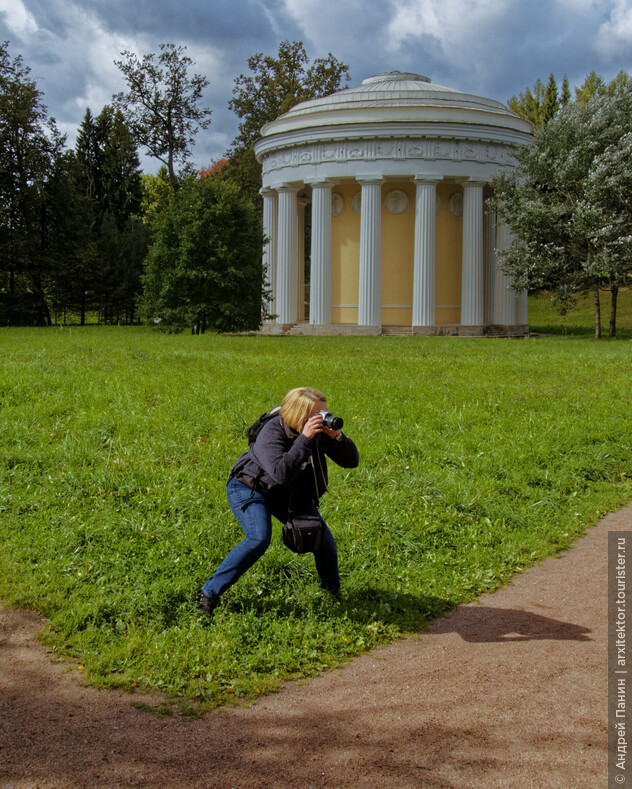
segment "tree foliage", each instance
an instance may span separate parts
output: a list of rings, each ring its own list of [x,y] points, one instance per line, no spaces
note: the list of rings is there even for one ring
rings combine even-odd
[[[78,182],[87,202],[92,254],[90,268],[83,280],[85,288],[80,309],[83,324],[87,307],[98,310],[102,320],[106,322],[133,321],[136,310],[136,304],[141,292],[140,274],[146,247],[147,233],[139,217],[142,201],[142,185],[139,160],[134,140],[121,112],[106,105],[95,119],[88,107],[77,137],[76,156],[79,167]]]
[[[516,290],[543,288],[552,290],[561,302],[569,301],[575,293],[593,290],[598,294],[598,288],[610,288],[612,295],[611,335],[615,332],[616,293],[620,287],[632,281],[632,257],[629,253],[631,233],[630,172],[632,165],[630,135],[632,128],[632,90],[622,88],[616,92],[597,91],[588,99],[570,104],[546,125],[536,129],[533,145],[517,149],[518,169],[495,178],[496,210],[514,234],[514,242],[503,255],[502,269],[513,278]]]
[[[204,178],[188,176],[165,210],[156,215],[154,241],[147,258],[144,279],[144,311],[149,320],[159,319],[162,326],[174,328],[197,327],[197,332],[211,328],[221,331],[256,329],[260,326],[265,295],[263,272],[260,258],[263,239],[262,228],[251,203],[240,195],[236,187],[216,177]]]
[[[241,120],[238,134],[233,143],[234,147],[251,147],[259,137],[263,126],[288,111],[298,103],[330,94],[339,89],[343,79],[349,79],[348,68],[330,53],[326,58],[318,58],[310,65],[308,56],[302,42],[290,42],[286,40],[280,43],[277,57],[257,53],[248,59],[249,76],[242,74],[236,78],[232,98],[229,102],[229,108],[234,111]]]
[[[121,53],[123,59],[115,62],[125,79],[129,91],[117,93],[114,97],[115,104],[123,113],[137,143],[145,148],[150,156],[156,159],[166,166],[172,188],[176,188],[178,180],[176,171],[177,165],[187,165],[197,131],[208,128],[210,123],[211,109],[201,106],[202,93],[210,82],[200,74],[188,75],[193,62],[185,53],[187,48],[164,42],[159,48],[161,53],[149,53],[139,59],[137,55],[127,50]]]
[[[317,58],[311,64],[302,41],[290,42],[286,40],[281,43],[276,57],[257,53],[248,59],[249,74],[241,74],[236,80],[229,106],[241,120],[238,133],[227,155],[230,164],[221,172],[221,177],[232,179],[251,200],[259,201],[258,192],[261,186],[261,169],[252,150],[252,146],[261,135],[262,127],[289,110],[298,103],[328,95],[340,89],[344,80],[349,80],[349,68],[330,53],[326,58]]]
[[[508,107],[521,117],[530,122],[537,128],[546,124],[555,117],[561,107],[566,105],[570,99],[570,92],[566,75],[564,78],[561,92],[558,93],[557,82],[553,73],[551,74],[546,85],[538,78],[532,89],[528,87],[525,92],[511,98],[508,102]]]
[[[57,130],[54,120],[49,119],[41,91],[30,77],[30,69],[24,64],[20,55],[11,59],[6,42],[0,46],[0,320],[4,323],[52,323],[46,297],[46,263],[43,243],[47,196],[46,184],[63,149],[64,140]]]

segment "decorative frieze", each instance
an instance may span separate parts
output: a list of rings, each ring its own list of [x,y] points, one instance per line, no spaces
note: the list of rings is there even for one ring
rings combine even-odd
[[[363,140],[343,140],[332,142],[305,144],[271,153],[263,158],[263,175],[290,168],[331,163],[344,163],[358,161],[374,162],[379,161],[414,160],[462,162],[472,162],[510,166],[515,165],[515,160],[507,146],[480,141],[435,138],[398,138],[386,140],[373,139]]]

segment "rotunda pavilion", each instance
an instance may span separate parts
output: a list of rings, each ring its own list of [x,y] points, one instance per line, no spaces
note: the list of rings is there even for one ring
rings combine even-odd
[[[497,252],[510,242],[508,231],[485,206],[493,177],[501,170],[515,166],[511,147],[531,141],[531,126],[497,101],[470,95],[431,82],[425,75],[394,72],[366,78],[362,85],[299,104],[263,128],[254,150],[263,170],[264,263],[271,295],[269,310],[274,317],[261,328],[265,332],[317,334],[369,334],[392,333],[471,335],[500,334],[519,336],[528,332],[526,293],[517,295],[497,264]],[[305,301],[305,207],[312,203],[309,298]]]

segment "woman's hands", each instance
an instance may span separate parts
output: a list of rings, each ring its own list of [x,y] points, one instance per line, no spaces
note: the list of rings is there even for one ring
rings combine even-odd
[[[318,413],[308,419],[303,428],[302,432],[307,438],[312,439],[320,433],[324,433],[335,440],[340,434],[341,430],[333,430],[325,426],[321,415]]]

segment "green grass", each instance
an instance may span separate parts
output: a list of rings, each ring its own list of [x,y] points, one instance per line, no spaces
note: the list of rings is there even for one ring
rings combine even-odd
[[[0,598],[14,605],[36,609],[49,619],[43,637],[53,650],[79,660],[92,684],[106,686],[156,688],[201,709],[237,698],[252,699],[288,677],[308,676],[380,644],[418,630],[433,617],[506,582],[516,572],[565,548],[605,512],[623,505],[632,495],[631,342],[596,342],[588,338],[543,338],[518,341],[445,338],[294,338],[163,335],[141,328],[86,327],[67,329],[0,330]],[[225,481],[233,460],[245,447],[244,428],[291,388],[305,383],[323,389],[361,451],[358,470],[331,469],[331,489],[321,508],[337,539],[346,602],[340,606],[318,591],[312,556],[291,555],[281,544],[278,523],[268,553],[227,593],[211,624],[200,620],[192,604],[193,595],[241,535],[225,499]]]
[[[549,293],[540,293],[529,298],[528,309],[530,328],[533,333],[558,334],[595,337],[595,314],[594,295],[591,293],[578,296],[574,306],[561,316],[558,309],[552,305]],[[617,303],[616,332],[618,339],[632,339],[632,289],[626,288],[619,291]],[[610,290],[600,291],[601,325],[602,339],[608,338],[611,302]]]

